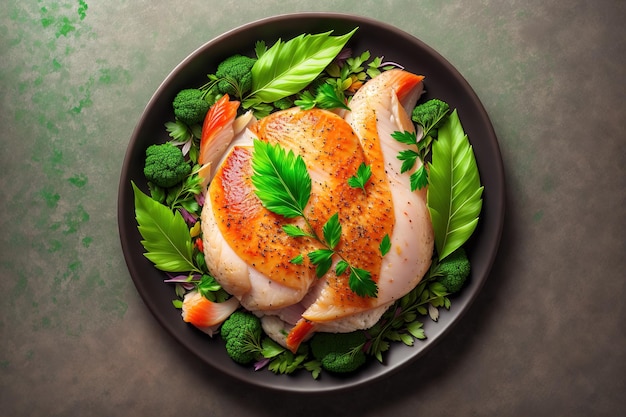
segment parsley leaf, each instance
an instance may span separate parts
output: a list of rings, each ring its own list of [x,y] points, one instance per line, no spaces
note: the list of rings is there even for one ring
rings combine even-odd
[[[361,188],[366,193],[365,186],[367,182],[368,182],[372,175],[371,166],[364,164],[366,163],[361,163],[357,169],[357,173],[353,176],[348,179],[348,185],[354,188]]]
[[[331,250],[334,250],[338,243],[341,237],[342,229],[341,225],[338,218],[338,213],[336,213],[323,225],[323,235],[326,242],[328,246]]]
[[[378,292],[378,288],[376,283],[371,278],[371,273],[368,271],[363,269],[350,267],[349,287],[358,295],[362,297],[376,297]]]
[[[335,268],[335,274],[338,276],[342,275],[349,267],[349,266],[348,262],[342,259],[337,264]]]
[[[401,131],[396,131],[391,134],[392,139],[393,138],[400,143],[403,143],[409,145],[416,145],[417,147],[417,138],[415,133],[413,132],[405,131],[399,132]]]
[[[304,258],[302,254],[300,254],[290,260],[291,263],[296,265],[300,265],[303,264]]]
[[[411,173],[410,180],[411,188],[413,191],[417,189],[422,189],[428,185],[428,172],[424,164],[422,166],[412,174]]]
[[[351,110],[350,109],[345,102],[345,98],[343,92],[334,88],[331,84],[325,83],[320,86],[317,91],[316,99],[317,107],[323,109],[332,109],[339,108],[347,110]]]
[[[294,104],[305,110],[309,110],[315,107],[322,109],[333,109],[340,108],[350,110],[350,109],[345,102],[345,97],[342,91],[334,88],[332,84],[326,83],[319,86],[315,96],[308,90],[302,93],[299,99],[294,101]]]
[[[169,122],[165,123],[166,130],[171,138],[172,137],[175,141],[185,142],[192,138],[193,134],[189,127],[184,123],[178,120],[174,122]]]
[[[299,227],[295,225],[289,224],[281,226],[283,230],[288,236],[293,237],[315,237]]]
[[[252,161],[253,174],[251,180],[255,188],[255,193],[265,208],[277,214],[290,218],[304,216],[303,211],[310,197],[311,187],[311,180],[302,156],[296,156],[292,151],[286,152],[282,147],[254,139],[254,154]]]
[[[408,149],[409,150],[404,150],[400,151],[397,157],[399,160],[403,161],[401,168],[401,174],[413,168],[416,162],[419,157],[419,155],[416,151]]]
[[[316,275],[318,278],[326,274],[332,265],[332,256],[336,253],[330,249],[319,249],[309,253],[308,256],[312,264],[316,265]]]
[[[382,256],[384,256],[388,253],[391,248],[391,243],[390,238],[388,234],[386,234],[383,238],[379,246],[379,250],[380,250]]]
[[[337,213],[327,220],[322,229],[323,239],[316,235],[304,213],[304,209],[309,200],[311,192],[311,180],[302,156],[297,156],[291,151],[287,152],[278,144],[274,145],[255,139],[252,160],[253,173],[251,179],[255,189],[255,193],[265,208],[277,214],[290,218],[303,217],[309,229],[308,233],[297,226],[288,224],[283,226],[283,230],[291,237],[309,237],[321,243],[326,247],[308,253],[309,260],[316,266],[316,276],[321,277],[328,272],[332,265],[332,258],[336,254],[334,250],[341,238],[342,230]],[[344,263],[339,262],[337,271],[344,272],[350,268],[349,288],[358,295],[375,297],[377,293],[377,285],[371,278],[371,274],[367,271],[351,266],[345,259],[341,258]],[[291,260],[292,263],[300,263],[304,260],[298,256]]]
[[[418,142],[416,133],[407,131],[400,132],[396,131],[391,134],[392,138],[403,144],[417,147],[417,151],[410,149],[401,150],[396,157],[403,162],[401,166],[401,173],[404,173],[414,168],[418,160],[423,163],[430,149],[431,137],[424,138]],[[428,185],[428,172],[423,164],[416,171],[411,174],[410,179],[411,191],[421,189]]]

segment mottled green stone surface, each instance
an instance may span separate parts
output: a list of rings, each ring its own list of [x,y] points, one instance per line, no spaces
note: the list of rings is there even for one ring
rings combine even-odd
[[[286,416],[349,415],[361,416],[472,415],[499,416],[614,416],[626,414],[626,66],[626,3],[620,0],[555,2],[534,0],[398,1],[318,1],[306,3],[292,0],[255,2],[86,0],[30,1],[6,0],[0,10],[0,191],[0,415],[29,416],[123,415]],[[507,215],[501,250],[488,283],[460,324],[427,355],[393,377],[353,392],[313,398],[278,394],[236,383],[199,363],[163,331],[144,306],[126,270],[118,238],[116,212],[117,189],[123,156],[133,129],[151,95],[174,66],[204,42],[233,27],[274,14],[307,10],[351,12],[379,19],[415,35],[439,51],[467,78],[485,105],[499,138],[507,175]]]

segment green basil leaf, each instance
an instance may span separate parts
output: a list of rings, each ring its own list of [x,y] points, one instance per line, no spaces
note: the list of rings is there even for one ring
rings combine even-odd
[[[438,132],[438,139],[432,143],[432,161],[429,165],[429,186],[427,196],[427,203],[431,216],[435,237],[435,243],[439,259],[443,259],[466,242],[476,228],[482,205],[482,193],[484,188],[481,184],[478,169],[473,151],[455,110],[441,127]]]
[[[258,58],[251,70],[253,83],[251,97],[265,103],[269,103],[297,93],[313,81],[337,55],[357,29],[341,36],[329,36],[333,32],[328,32],[314,35],[304,34],[285,42],[279,40]]]
[[[144,194],[133,182],[132,186],[134,191],[135,213],[139,231],[143,239],[141,242],[147,252],[143,255],[155,264],[155,267],[161,270],[171,272],[181,272],[198,271],[193,262],[193,245],[189,230],[184,220],[178,211],[173,212],[167,207]]]

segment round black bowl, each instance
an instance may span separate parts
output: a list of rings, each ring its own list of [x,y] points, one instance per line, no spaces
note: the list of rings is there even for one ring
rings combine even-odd
[[[469,307],[488,276],[499,245],[504,215],[505,187],[502,161],[496,136],[490,121],[478,97],[466,81],[447,60],[421,41],[397,28],[368,18],[350,15],[329,13],[300,13],[273,17],[250,23],[230,31],[208,42],[192,53],[172,71],[159,87],[148,104],[131,137],[123,165],[119,187],[118,212],[119,231],[123,251],[129,271],[139,293],[154,316],[171,335],[200,359],[218,370],[243,381],[260,386],[285,391],[311,393],[350,388],[391,375],[409,362],[416,360],[446,333]],[[269,47],[278,39],[288,40],[302,33],[319,33],[333,30],[335,36],[344,34],[355,28],[359,28],[347,45],[357,54],[368,49],[373,56],[384,56],[385,60],[400,63],[409,71],[425,76],[426,98],[436,97],[448,102],[452,108],[456,108],[464,128],[473,146],[484,186],[483,209],[478,227],[468,245],[468,252],[473,267],[469,282],[459,295],[453,298],[451,310],[444,313],[437,323],[424,319],[427,339],[409,347],[397,342],[385,355],[383,365],[374,360],[357,372],[342,377],[325,373],[317,380],[313,380],[310,373],[304,371],[291,376],[275,375],[267,370],[257,371],[236,364],[228,358],[220,337],[211,338],[182,321],[180,311],[173,307],[171,301],[175,298],[173,287],[162,282],[165,276],[146,259],[134,215],[134,204],[131,180],[146,192],[147,188],[142,172],[145,149],[151,144],[169,140],[163,124],[173,119],[171,103],[174,96],[180,89],[201,86],[206,80],[206,74],[214,72],[217,63],[234,53],[252,54],[256,40],[264,40]]]

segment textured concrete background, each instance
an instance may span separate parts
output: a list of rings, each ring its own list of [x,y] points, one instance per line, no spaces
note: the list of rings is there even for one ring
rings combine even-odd
[[[122,415],[287,416],[346,415],[606,416],[626,414],[626,212],[626,113],[626,3],[620,0],[581,1],[509,0],[334,1],[317,0],[305,8],[300,1],[227,2],[210,0],[111,0],[5,1],[0,11],[0,167],[0,232],[0,415],[26,416]],[[507,174],[508,209],[501,251],[486,286],[460,324],[433,351],[395,376],[353,392],[310,398],[269,392],[230,380],[199,363],[161,329],[141,301],[128,274],[119,245],[116,218],[117,187],[122,161],[131,132],[150,96],[175,65],[204,42],[233,27],[273,14],[307,10],[349,12],[380,19],[415,35],[439,51],[466,77],[483,101],[498,134]]]

